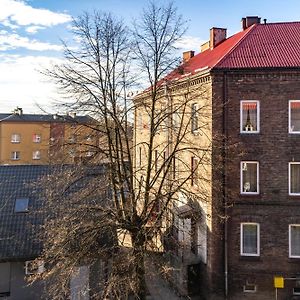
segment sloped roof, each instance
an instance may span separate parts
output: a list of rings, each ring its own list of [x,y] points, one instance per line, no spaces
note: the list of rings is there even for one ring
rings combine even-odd
[[[41,229],[39,225],[43,222],[44,217],[41,213],[37,214],[41,207],[43,202],[38,192],[34,190],[30,184],[34,183],[42,176],[50,172],[50,166],[34,165],[19,165],[17,166],[0,166],[0,260],[35,257],[40,253],[42,245],[38,238]],[[29,213],[15,213],[14,211],[16,198],[29,198]]]
[[[88,123],[93,121],[94,119],[89,116],[77,116],[73,117],[69,116],[58,115],[32,114],[24,114],[4,113],[0,113],[0,122],[38,122],[55,123],[59,122],[74,123],[78,123],[83,124]]]
[[[284,23],[255,24],[246,29],[231,36],[212,49],[206,50],[196,55],[166,76],[164,80],[169,80],[182,79],[188,75],[192,75],[204,70],[259,68],[289,68],[300,67],[300,22],[288,22]]]

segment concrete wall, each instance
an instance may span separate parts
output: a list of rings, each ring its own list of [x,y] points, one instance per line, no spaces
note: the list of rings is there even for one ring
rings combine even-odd
[[[0,263],[0,296],[2,292],[7,292],[3,299],[12,300],[38,300],[43,299],[42,294],[43,296],[44,285],[42,282],[36,283],[29,286],[26,280],[25,270],[24,265],[25,267],[25,262],[8,262],[4,263]]]

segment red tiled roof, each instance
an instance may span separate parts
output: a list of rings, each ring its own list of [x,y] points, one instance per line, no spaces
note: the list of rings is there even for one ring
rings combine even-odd
[[[228,68],[232,69],[241,68],[264,68],[281,67],[285,68],[292,67],[300,67],[300,22],[288,22],[285,23],[255,24],[245,30],[238,33],[230,37],[213,49],[209,49],[196,55],[187,62],[169,74],[165,79],[166,80],[183,78],[189,75],[205,69],[221,69]]]

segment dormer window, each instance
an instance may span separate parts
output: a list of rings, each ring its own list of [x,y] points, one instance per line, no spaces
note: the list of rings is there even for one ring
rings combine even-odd
[[[252,100],[250,101],[241,101],[240,112],[241,117],[240,118],[240,132],[243,133],[258,133],[259,131],[259,101],[256,101]]]
[[[27,198],[17,198],[15,202],[15,212],[18,213],[24,212],[28,212],[29,199]]]

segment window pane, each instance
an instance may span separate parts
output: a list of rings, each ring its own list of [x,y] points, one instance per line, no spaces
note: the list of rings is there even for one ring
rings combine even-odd
[[[300,101],[293,101],[295,102],[290,102],[290,132],[300,132]]]
[[[242,184],[242,191],[245,193],[255,193],[258,191],[257,186],[257,164],[256,162],[252,163],[247,162],[243,162],[242,165],[242,179],[243,177]]]
[[[258,253],[257,248],[257,225],[255,224],[243,224],[243,240],[242,238],[243,244],[242,253],[247,254],[256,254]]]
[[[300,226],[291,226],[291,255],[294,256],[300,256]]]
[[[300,193],[300,164],[290,164],[290,192],[293,193]]]
[[[191,131],[194,132],[198,130],[198,105],[196,104],[192,104],[191,113]]]
[[[242,102],[242,131],[245,132],[258,131],[257,121],[258,113],[257,106],[257,102],[252,101],[248,101],[246,102]]]
[[[17,198],[15,204],[15,212],[24,212],[28,211],[28,205],[29,199],[27,198]]]

